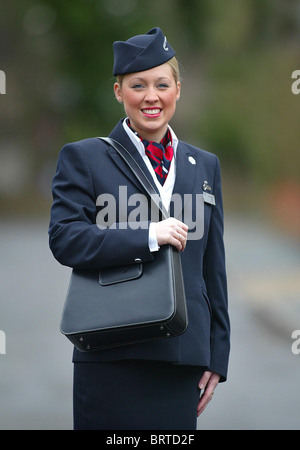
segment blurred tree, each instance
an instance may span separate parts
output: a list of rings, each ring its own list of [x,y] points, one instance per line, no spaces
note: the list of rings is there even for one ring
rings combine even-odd
[[[150,2],[134,0],[25,0],[21,1],[0,2],[0,69],[6,73],[7,93],[0,96],[0,158],[0,202],[3,210],[22,205],[25,210],[34,205],[40,207],[37,201],[44,194],[49,207],[51,181],[55,168],[58,151],[65,142],[108,133],[124,112],[114,98],[112,69],[113,61],[112,43],[146,31],[155,26],[161,27],[176,50],[183,69],[182,96],[172,123],[179,137],[217,153],[224,169],[224,183],[240,175],[252,193],[254,185],[259,189],[266,189],[283,178],[300,183],[299,121],[300,97],[291,92],[291,73],[299,67],[300,8],[298,0],[200,0],[154,0]]]

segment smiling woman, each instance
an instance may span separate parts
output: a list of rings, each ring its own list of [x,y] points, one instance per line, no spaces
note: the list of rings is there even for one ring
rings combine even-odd
[[[175,52],[160,28],[156,27],[145,34],[114,43],[114,64],[113,73],[117,78],[114,88],[116,99],[123,104],[127,117],[122,118],[108,136],[123,145],[144,172],[170,216],[166,221],[153,216],[144,189],[114,149],[102,140],[92,138],[65,145],[60,153],[56,173],[53,182],[53,201],[49,231],[51,250],[58,261],[75,269],[98,272],[100,268],[149,263],[155,264],[155,252],[160,252],[163,245],[172,245],[180,252],[189,322],[186,331],[179,336],[166,339],[159,339],[85,353],[74,348],[74,429],[135,430],[194,430],[197,426],[197,415],[201,414],[210,400],[218,383],[226,380],[229,351],[229,326],[223,234],[223,217],[220,166],[216,156],[179,140],[169,124],[175,112],[181,91],[179,72]],[[143,194],[146,200],[143,204],[145,214],[135,214],[132,221],[133,202],[127,203],[127,198],[134,199]],[[194,235],[188,226],[187,217],[201,223],[201,233]],[[108,199],[112,200],[114,210],[113,223],[106,224]],[[199,195],[201,196],[203,217],[197,217]],[[103,217],[103,227],[96,226],[99,215]],[[128,300],[124,299],[124,309],[129,307]],[[104,307],[100,305],[97,314],[101,314]],[[86,295],[83,290],[82,301],[84,305]]]

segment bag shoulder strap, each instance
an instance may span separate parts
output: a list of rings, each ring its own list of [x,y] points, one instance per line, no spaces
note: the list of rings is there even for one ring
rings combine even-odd
[[[127,164],[136,177],[148,194],[152,200],[163,214],[164,219],[170,217],[168,212],[163,205],[158,193],[156,191],[146,175],[143,170],[138,163],[128,151],[124,146],[117,141],[108,137],[100,137],[98,138],[106,142],[113,147],[122,158]]]

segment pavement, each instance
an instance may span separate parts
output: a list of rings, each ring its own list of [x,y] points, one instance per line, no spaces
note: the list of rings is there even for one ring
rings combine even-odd
[[[47,220],[31,220],[17,221],[8,220],[0,222],[0,246],[1,250],[0,269],[0,328],[5,334],[6,339],[5,354],[0,354],[0,429],[72,429],[72,345],[59,331],[60,318],[71,269],[62,266],[55,261],[48,247]],[[242,379],[240,357],[244,358],[242,345],[254,346],[247,354],[251,361],[245,360],[245,371],[248,364],[260,364],[257,355],[261,353],[262,361],[265,356],[259,348],[265,340],[253,339],[253,333],[259,333],[261,329],[271,330],[278,340],[267,340],[273,364],[278,358],[278,349],[282,346],[283,356],[278,370],[289,370],[279,375],[285,385],[293,372],[298,387],[298,358],[291,353],[292,332],[300,329],[300,261],[299,242],[253,217],[229,216],[225,221],[225,242],[227,261],[229,300],[229,309],[233,318],[232,323],[234,337],[232,370],[234,379]],[[239,418],[245,414],[245,405],[241,403],[229,381],[228,388],[219,390],[219,409],[220,422],[230,428],[239,424]],[[231,395],[231,404],[236,396],[236,412],[228,417],[226,402],[222,403],[222,391]],[[281,385],[272,387],[265,384],[264,390],[267,396],[263,403],[272,403],[274,389],[281,390]],[[285,409],[288,411],[296,395],[294,386]],[[257,385],[265,383],[263,374],[257,373]],[[252,418],[245,417],[242,427],[250,426]],[[299,417],[298,402],[294,406],[295,416]],[[277,382],[270,367],[271,375],[265,375]],[[204,420],[210,420],[209,412]],[[234,353],[240,346],[241,352]],[[280,424],[286,419],[280,417]]]
[[[286,234],[281,230],[273,228],[271,224],[252,217],[239,216],[227,218],[225,225],[225,242],[226,248],[229,294],[229,299],[231,291],[249,306],[258,319],[284,338],[290,340],[292,331],[300,329],[300,240]]]

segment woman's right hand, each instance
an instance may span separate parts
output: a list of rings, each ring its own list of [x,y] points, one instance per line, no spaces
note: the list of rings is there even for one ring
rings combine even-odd
[[[170,244],[175,246],[179,251],[183,251],[186,246],[188,230],[188,226],[182,222],[172,217],[159,222],[156,225],[156,231],[157,241],[158,245]]]

